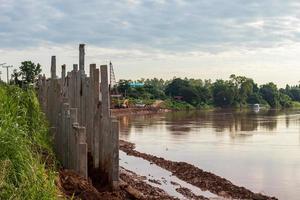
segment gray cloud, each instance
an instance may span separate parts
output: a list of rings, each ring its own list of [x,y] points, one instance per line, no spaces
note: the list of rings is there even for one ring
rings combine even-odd
[[[225,1],[221,0],[156,0],[121,0],[117,1],[103,0],[99,1],[95,0],[50,0],[0,0],[0,48],[21,48],[38,46],[44,43],[65,44],[71,44],[83,42],[104,48],[133,49],[152,49],[170,52],[205,51],[214,53],[231,48],[261,48],[280,45],[290,42],[299,42],[300,34],[300,17],[299,13],[300,5],[297,0],[254,0],[250,1],[238,0]]]

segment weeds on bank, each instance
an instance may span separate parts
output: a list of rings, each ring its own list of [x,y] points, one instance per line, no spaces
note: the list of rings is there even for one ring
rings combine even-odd
[[[0,199],[56,199],[57,192],[55,184],[55,161],[49,162],[53,165],[47,166],[45,165],[47,157],[53,157],[53,155],[48,137],[48,128],[43,114],[40,110],[39,104],[34,91],[29,89],[25,91],[15,86],[0,85],[0,170]]]

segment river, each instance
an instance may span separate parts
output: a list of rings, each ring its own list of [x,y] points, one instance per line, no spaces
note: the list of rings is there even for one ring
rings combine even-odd
[[[282,199],[299,199],[300,193],[300,110],[286,110],[282,111],[276,110],[262,110],[258,112],[246,111],[218,110],[216,111],[202,111],[174,112],[161,114],[139,115],[132,115],[119,117],[121,130],[120,138],[135,143],[137,150],[143,152],[162,157],[174,161],[182,161],[193,164],[201,169],[212,172],[229,180],[237,185],[243,186],[255,192],[259,192]]]

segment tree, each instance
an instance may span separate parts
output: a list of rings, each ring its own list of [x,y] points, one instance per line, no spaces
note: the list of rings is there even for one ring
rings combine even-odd
[[[276,85],[272,82],[265,84],[261,86],[259,92],[263,98],[263,99],[267,101],[268,104],[272,107],[278,107],[280,104],[278,100],[279,100],[279,93]]]
[[[118,87],[118,91],[122,93],[123,94],[127,93],[130,87],[129,82],[130,84],[130,80],[125,80],[121,79],[120,81],[119,79]]]
[[[188,87],[184,86],[180,88],[179,91],[180,96],[182,96],[182,100],[193,105],[196,105],[197,103],[197,92],[194,87],[190,86]]]
[[[235,87],[232,81],[217,80],[215,81],[217,82],[213,83],[212,90],[214,104],[217,106],[219,106],[223,107],[230,106],[234,104],[235,94]]]
[[[190,87],[189,82],[186,80],[181,79],[179,78],[175,78],[171,83],[167,85],[165,91],[166,95],[174,97],[175,96],[182,96],[180,89],[184,87]]]
[[[22,62],[20,67],[19,68],[20,71],[19,72],[15,70],[13,74],[12,75],[13,80],[14,78],[15,83],[22,87],[23,86],[27,86],[34,83],[37,77],[41,72],[41,66],[38,62],[38,64],[35,64],[31,61],[25,61],[23,62]]]
[[[248,78],[244,76],[237,76],[233,74],[230,77],[231,80],[234,84],[236,88],[236,102],[240,104],[240,105],[245,104],[249,96],[251,96],[253,93],[254,92],[255,84],[253,80]]]

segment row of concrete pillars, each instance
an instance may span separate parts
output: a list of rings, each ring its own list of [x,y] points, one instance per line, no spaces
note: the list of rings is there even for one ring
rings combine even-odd
[[[62,65],[61,79],[56,74],[56,57],[52,55],[51,62],[51,78],[47,79],[43,76],[40,76],[38,82],[38,92],[39,100],[51,126],[51,131],[53,135],[55,151],[59,159],[64,167],[74,170],[87,178],[92,170],[94,176],[100,176],[96,179],[102,178],[101,182],[108,184],[115,188],[118,184],[119,174],[119,156],[118,152],[119,140],[119,122],[110,116],[110,107],[108,77],[108,69],[107,65],[101,65],[99,70],[96,64],[91,64],[90,69],[89,76],[86,75],[84,62],[85,56],[85,44],[79,44],[79,71],[77,63],[73,65],[73,69],[69,72],[66,71],[66,65]]]

